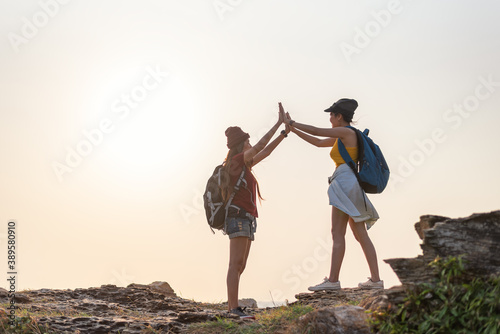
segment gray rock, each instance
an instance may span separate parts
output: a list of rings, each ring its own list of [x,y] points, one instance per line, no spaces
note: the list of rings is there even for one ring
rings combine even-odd
[[[384,312],[385,311],[397,311],[398,308],[397,305],[404,302],[404,300],[406,297],[406,289],[402,286],[397,286],[385,290],[381,290],[362,300],[359,304],[359,306],[367,310]]]
[[[420,217],[420,221],[416,223],[415,224],[415,229],[421,240],[425,239],[424,238],[424,231],[434,227],[435,223],[443,222],[451,218],[441,216],[433,215],[424,215]]]
[[[162,333],[179,333],[185,329],[188,323],[211,321],[228,316],[226,310],[218,304],[202,304],[176,297],[169,285],[164,282],[155,282],[149,285],[132,284],[125,288],[112,285],[104,285],[98,288],[67,290],[51,290],[45,289],[28,291],[25,296],[32,301],[29,305],[18,305],[19,308],[23,308],[34,314],[41,312],[55,315],[43,316],[37,320],[41,328],[60,333],[125,333],[136,334],[149,332]]]
[[[239,306],[243,307],[252,308],[258,308],[258,306],[256,300],[252,298],[243,298],[245,299],[241,299],[237,302],[239,302]]]
[[[24,293],[15,292],[14,294],[14,298],[16,303],[30,303],[31,301],[29,297]],[[9,298],[9,291],[3,288],[0,288],[0,300],[3,300],[3,302],[9,302],[7,301]]]
[[[494,211],[489,213],[475,214],[465,218],[453,219],[437,216],[422,216],[420,222],[416,223],[415,227],[419,236],[423,235],[423,243],[421,247],[424,255],[409,259],[404,258],[388,259],[383,261],[389,263],[403,285],[409,286],[419,283],[432,282],[436,277],[432,269],[427,265],[438,256],[443,257],[464,255],[466,271],[471,277],[495,275],[500,273],[500,234],[500,211]]]
[[[176,295],[174,291],[171,287],[167,282],[156,281],[148,285],[151,291],[157,292],[166,296],[175,297],[176,297]]]
[[[340,290],[326,291],[319,291],[311,293],[301,293],[294,296],[297,298],[297,302],[290,303],[292,305],[298,303],[305,305],[310,305],[315,308],[319,308],[335,306],[342,304],[357,302],[360,302],[366,298],[370,297],[374,295],[380,293],[380,290],[363,290],[359,288],[345,288]]]
[[[339,306],[337,307],[327,307],[319,309],[302,316],[299,320],[299,327],[302,327],[303,332],[310,332],[320,334],[369,334],[371,333],[368,321],[368,316],[366,313],[364,308],[356,306]]]

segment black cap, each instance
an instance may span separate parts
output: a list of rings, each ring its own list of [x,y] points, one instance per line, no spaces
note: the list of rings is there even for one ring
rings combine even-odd
[[[333,104],[332,106],[325,110],[325,112],[331,113],[332,112],[337,113],[341,113],[343,112],[348,114],[352,116],[354,112],[358,106],[358,104],[356,100],[347,98],[342,98]]]

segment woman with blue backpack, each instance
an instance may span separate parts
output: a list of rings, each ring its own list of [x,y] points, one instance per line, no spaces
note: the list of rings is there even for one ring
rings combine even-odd
[[[307,142],[317,147],[332,147],[330,155],[336,166],[335,172],[329,179],[328,195],[332,211],[332,230],[333,244],[330,273],[329,277],[325,277],[324,281],[307,289],[311,291],[332,290],[341,289],[339,275],[345,252],[345,235],[348,223],[357,241],[360,243],[367,260],[371,275],[366,282],[359,283],[358,287],[365,289],[383,289],[383,282],[380,278],[375,248],[368,235],[367,231],[379,218],[377,212],[358,182],[358,176],[346,162],[358,161],[358,135],[356,130],[350,126],[358,104],[354,99],[344,99],[339,100],[326,110],[330,115],[331,128],[319,128],[309,125],[295,122],[287,112],[285,122],[289,126],[291,131]],[[341,153],[345,148],[350,158],[346,161]],[[327,138],[319,138],[315,136],[325,137]]]
[[[270,144],[269,142],[279,127],[283,124],[285,116],[280,103],[279,120],[253,147],[249,140],[250,136],[237,126],[229,127],[225,133],[229,150],[223,166],[229,177],[222,185],[222,193],[226,203],[229,199],[227,216],[225,222],[224,231],[229,237],[230,243],[229,266],[227,276],[228,308],[230,313],[236,314],[242,319],[255,318],[245,313],[238,303],[238,294],[240,278],[245,268],[256,227],[257,210],[256,201],[257,196],[261,199],[258,184],[250,169],[272,153],[290,131],[287,126]]]

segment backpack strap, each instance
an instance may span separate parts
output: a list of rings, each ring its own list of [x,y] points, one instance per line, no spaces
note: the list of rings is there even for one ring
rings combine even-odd
[[[246,167],[245,165],[242,169],[242,171],[233,189],[233,191],[231,195],[230,200],[232,200],[236,194],[240,189],[242,183],[244,183],[245,188],[246,186],[246,181],[244,178],[246,171]],[[229,206],[230,205],[226,205],[227,209]]]
[[[225,206],[225,219],[227,218],[229,207],[233,204],[231,204],[236,194],[239,190],[241,186],[241,183],[246,183],[246,180],[245,182],[244,178],[246,171],[246,166],[243,166],[242,171],[233,189],[233,191]],[[215,234],[215,233],[211,227],[213,233]]]
[[[339,152],[346,163],[353,171],[358,181],[361,188],[361,182],[358,171],[358,167],[359,163],[355,163],[350,156],[340,138],[337,139]],[[360,131],[355,128],[351,126],[345,126],[355,131],[357,138],[358,146],[357,144],[358,150],[358,161],[362,160],[361,159],[362,151],[364,147],[360,132]],[[366,209],[366,200],[363,196],[365,207]]]
[[[340,155],[341,155],[343,159],[353,171],[355,173],[356,177],[358,177],[358,173],[356,164],[352,159],[343,143],[340,138],[337,138],[337,143]],[[356,132],[356,135],[358,135],[356,129],[350,126],[346,127],[352,129]],[[359,137],[358,139],[358,153],[359,151]]]

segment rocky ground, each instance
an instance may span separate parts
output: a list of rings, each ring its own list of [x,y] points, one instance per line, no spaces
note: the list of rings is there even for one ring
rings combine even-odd
[[[414,225],[423,242],[421,246],[424,254],[412,259],[390,259],[385,261],[390,264],[404,285],[385,290],[365,291],[358,289],[343,289],[339,291],[307,293],[296,294],[297,301],[291,304],[311,305],[314,310],[300,318],[299,325],[311,329],[316,333],[370,333],[367,318],[366,310],[395,311],[404,298],[405,292],[417,283],[434,283],[437,274],[427,265],[437,257],[465,255],[467,274],[473,277],[486,277],[500,274],[500,261],[498,257],[500,249],[500,210],[488,213],[475,214],[465,218],[453,219],[437,216],[424,216]],[[45,289],[21,292],[16,295],[16,303],[18,320],[29,319],[34,320],[27,326],[33,329],[32,333],[57,333],[124,333],[190,333],[189,324],[212,321],[218,318],[230,318],[240,321],[226,312],[226,304],[205,304],[177,297],[167,282],[155,282],[148,285],[132,284],[127,287],[119,287],[112,285],[104,285],[98,288],[67,290],[55,290]],[[9,302],[7,290],[0,288],[0,319],[5,326]],[[29,333],[26,331],[8,331],[7,327],[0,326],[0,332],[13,333]],[[267,310],[255,308],[256,302],[248,313],[258,314]]]
[[[225,304],[205,304],[177,297],[167,282],[155,282],[148,285],[132,284],[127,287],[119,287],[112,285],[105,285],[95,288],[68,290],[56,290],[46,289],[27,291],[17,294],[16,302],[23,315],[35,318],[37,325],[40,329],[46,328],[56,333],[188,333],[188,324],[217,320],[216,317],[238,319],[227,313]],[[367,305],[385,303],[386,299],[379,297],[384,295],[383,290],[375,291],[369,291],[358,289],[344,289],[339,291],[307,293],[297,294],[295,304],[299,303],[312,306],[316,309],[332,307],[341,304],[358,304],[363,301]],[[0,301],[5,305],[8,301],[7,290],[0,290]],[[249,313],[258,314],[266,309],[251,308]]]
[[[225,310],[225,306],[221,304],[204,304],[177,297],[167,282],[155,282],[149,285],[132,284],[125,288],[112,285],[104,285],[98,288],[67,290],[54,290],[46,289],[27,291],[17,294],[16,298],[17,306],[28,314],[37,318],[38,326],[50,328],[51,331],[66,333],[166,333],[179,333],[186,329],[188,324],[198,322],[213,320],[217,317],[231,317]],[[0,297],[3,303],[7,302],[7,291],[0,291]]]

